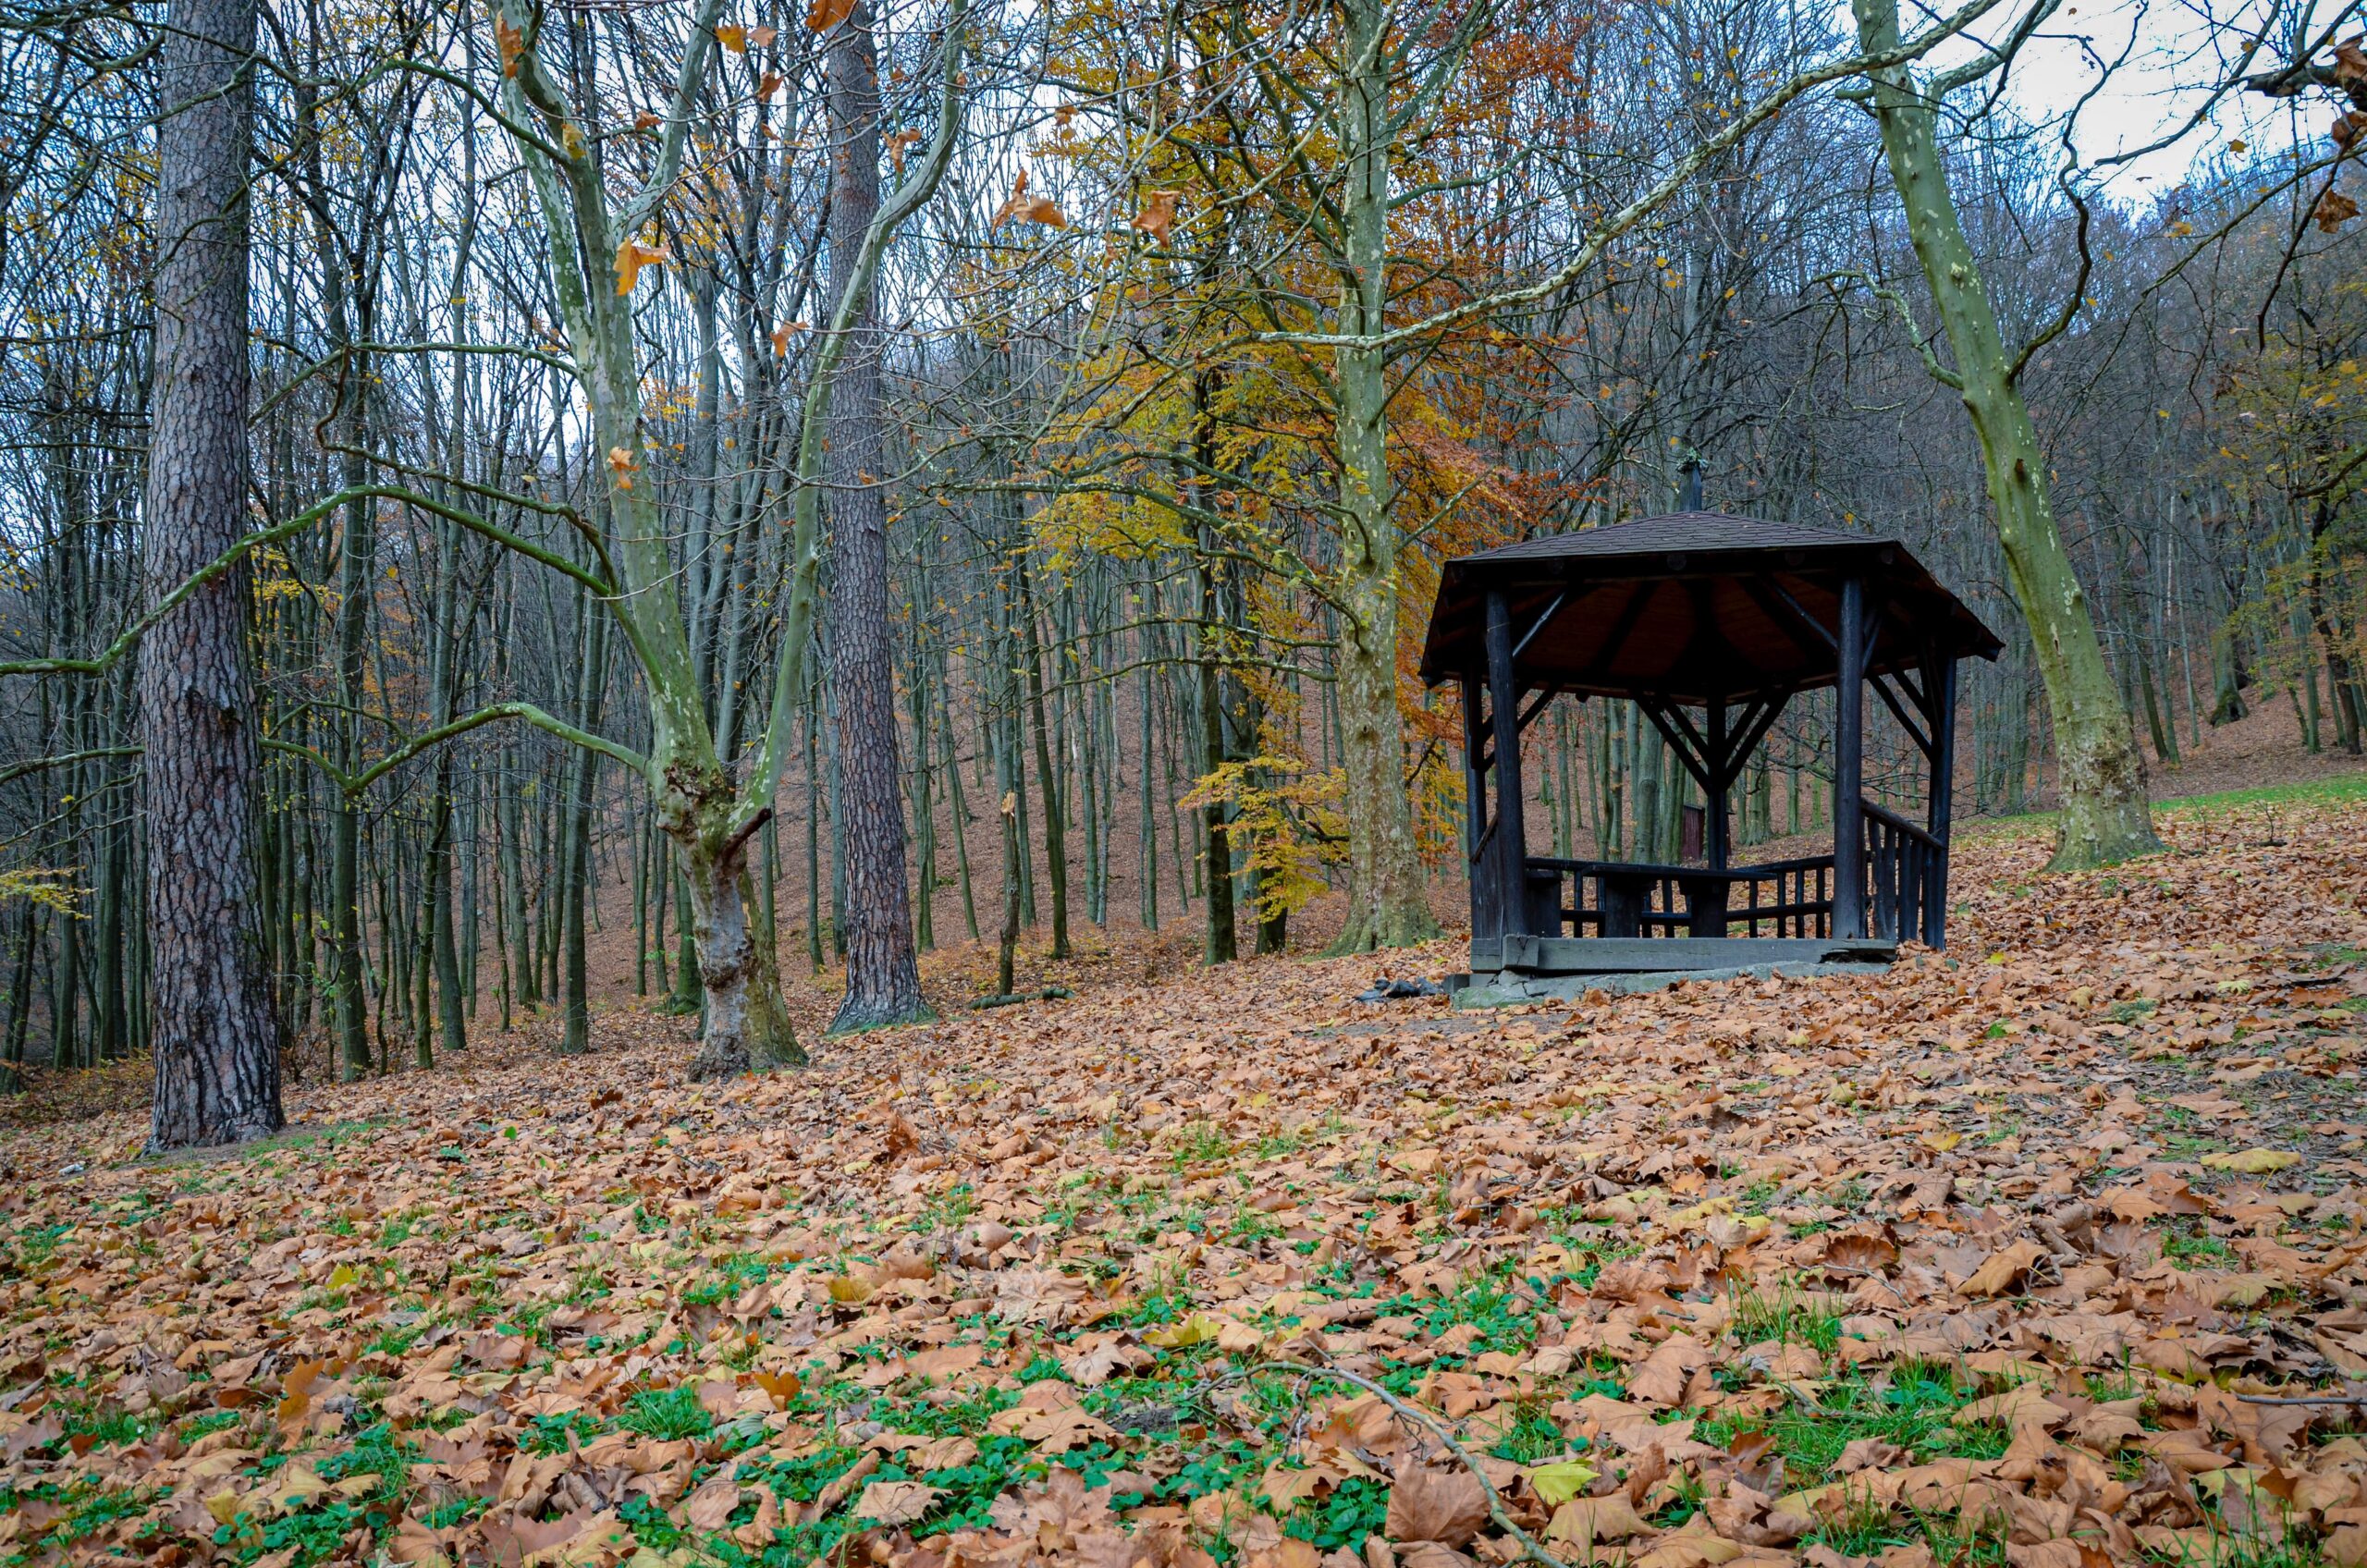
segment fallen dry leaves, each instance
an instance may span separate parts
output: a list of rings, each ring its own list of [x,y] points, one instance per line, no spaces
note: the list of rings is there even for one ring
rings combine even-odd
[[[687,1087],[678,1038],[604,1053],[301,1090],[298,1135],[272,1149],[176,1165],[133,1163],[141,1128],[123,1115],[8,1134],[0,1378],[0,1556],[185,1563],[814,1563],[1441,1568],[1518,1557],[1506,1520],[1561,1562],[1713,1564],[2367,1561],[2367,1440],[2343,1392],[2367,1384],[2360,1063],[2367,1003],[2367,822],[2332,812],[2173,821],[2177,853],[2105,875],[2046,879],[2029,836],[1977,839],[1958,854],[1956,947],[1872,977],[1735,984],[1478,1016],[1424,1000],[1359,1005],[1368,964],[1267,962],[1149,985],[1108,976],[1078,995],[828,1047],[801,1077]]]

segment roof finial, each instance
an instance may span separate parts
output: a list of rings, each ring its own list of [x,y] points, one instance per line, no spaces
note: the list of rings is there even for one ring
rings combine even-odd
[[[1700,511],[1703,506],[1700,462],[1698,452],[1688,449],[1681,470],[1680,492],[1677,509],[1686,512]]]

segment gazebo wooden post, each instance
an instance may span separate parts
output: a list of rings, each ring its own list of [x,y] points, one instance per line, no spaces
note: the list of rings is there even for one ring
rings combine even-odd
[[[1467,874],[1472,896],[1472,919],[1474,937],[1490,937],[1502,935],[1496,904],[1490,895],[1492,885],[1492,867],[1481,864],[1488,843],[1489,803],[1483,722],[1481,717],[1483,680],[1480,671],[1467,671],[1462,679],[1464,744],[1466,795],[1466,839]]]
[[[1832,934],[1835,938],[1863,938],[1867,936],[1866,879],[1862,800],[1862,741],[1865,636],[1864,582],[1854,573],[1841,582],[1839,597],[1833,827],[1834,877],[1833,888]]]
[[[1724,870],[1730,863],[1731,833],[1728,819],[1729,798],[1735,761],[1727,755],[1732,743],[1728,729],[1728,709],[1723,698],[1712,698],[1706,705],[1706,731],[1709,780],[1705,791],[1706,812],[1704,849],[1707,864],[1713,869]]]
[[[1941,847],[1925,885],[1924,941],[1935,949],[1944,947],[1947,870],[1951,835],[1953,778],[1956,758],[1955,729],[1959,660],[1943,655],[1926,662],[1923,684],[1932,703],[1929,722],[1932,743],[1927,827]]]
[[[1492,589],[1485,596],[1484,639],[1492,735],[1494,888],[1500,934],[1522,933],[1526,926],[1526,859],[1518,720],[1519,691],[1514,669],[1512,624],[1506,594]]]

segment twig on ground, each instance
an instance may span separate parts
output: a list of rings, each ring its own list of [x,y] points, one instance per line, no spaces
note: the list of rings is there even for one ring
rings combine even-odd
[[[1362,1376],[1343,1370],[1283,1360],[1271,1360],[1228,1374],[1224,1381],[1245,1378],[1262,1372],[1280,1371],[1335,1379],[1352,1385],[1376,1397],[1396,1415],[1418,1425],[1437,1438],[1478,1479],[1484,1492],[1491,1520],[1521,1547],[1525,1557],[1545,1568],[1572,1568],[1568,1563],[1551,1553],[1511,1518],[1497,1489],[1476,1457],[1436,1417]]]

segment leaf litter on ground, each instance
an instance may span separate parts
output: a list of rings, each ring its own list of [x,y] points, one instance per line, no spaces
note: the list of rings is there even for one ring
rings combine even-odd
[[[275,1146],[203,1160],[142,1163],[130,1114],[12,1131],[0,1204],[0,1557],[10,1562],[753,1564],[1107,1564],[1110,1568],[1446,1568],[1517,1561],[1699,1565],[2367,1562],[2367,1265],[2359,1068],[2367,1018],[2367,823],[2333,808],[2270,835],[2242,815],[2166,821],[2173,853],[2105,873],[2048,877],[2030,829],[1968,836],[1956,855],[1953,946],[1871,976],[1738,981],[1485,1014],[1422,998],[1363,1003],[1364,962],[1265,961],[1149,983],[1113,961],[1060,998],[826,1045],[813,1071],[758,1082],[688,1086],[681,1028],[636,1014],[611,1018],[601,1055],[567,1062],[483,1049],[437,1072],[296,1092],[297,1130]]]

